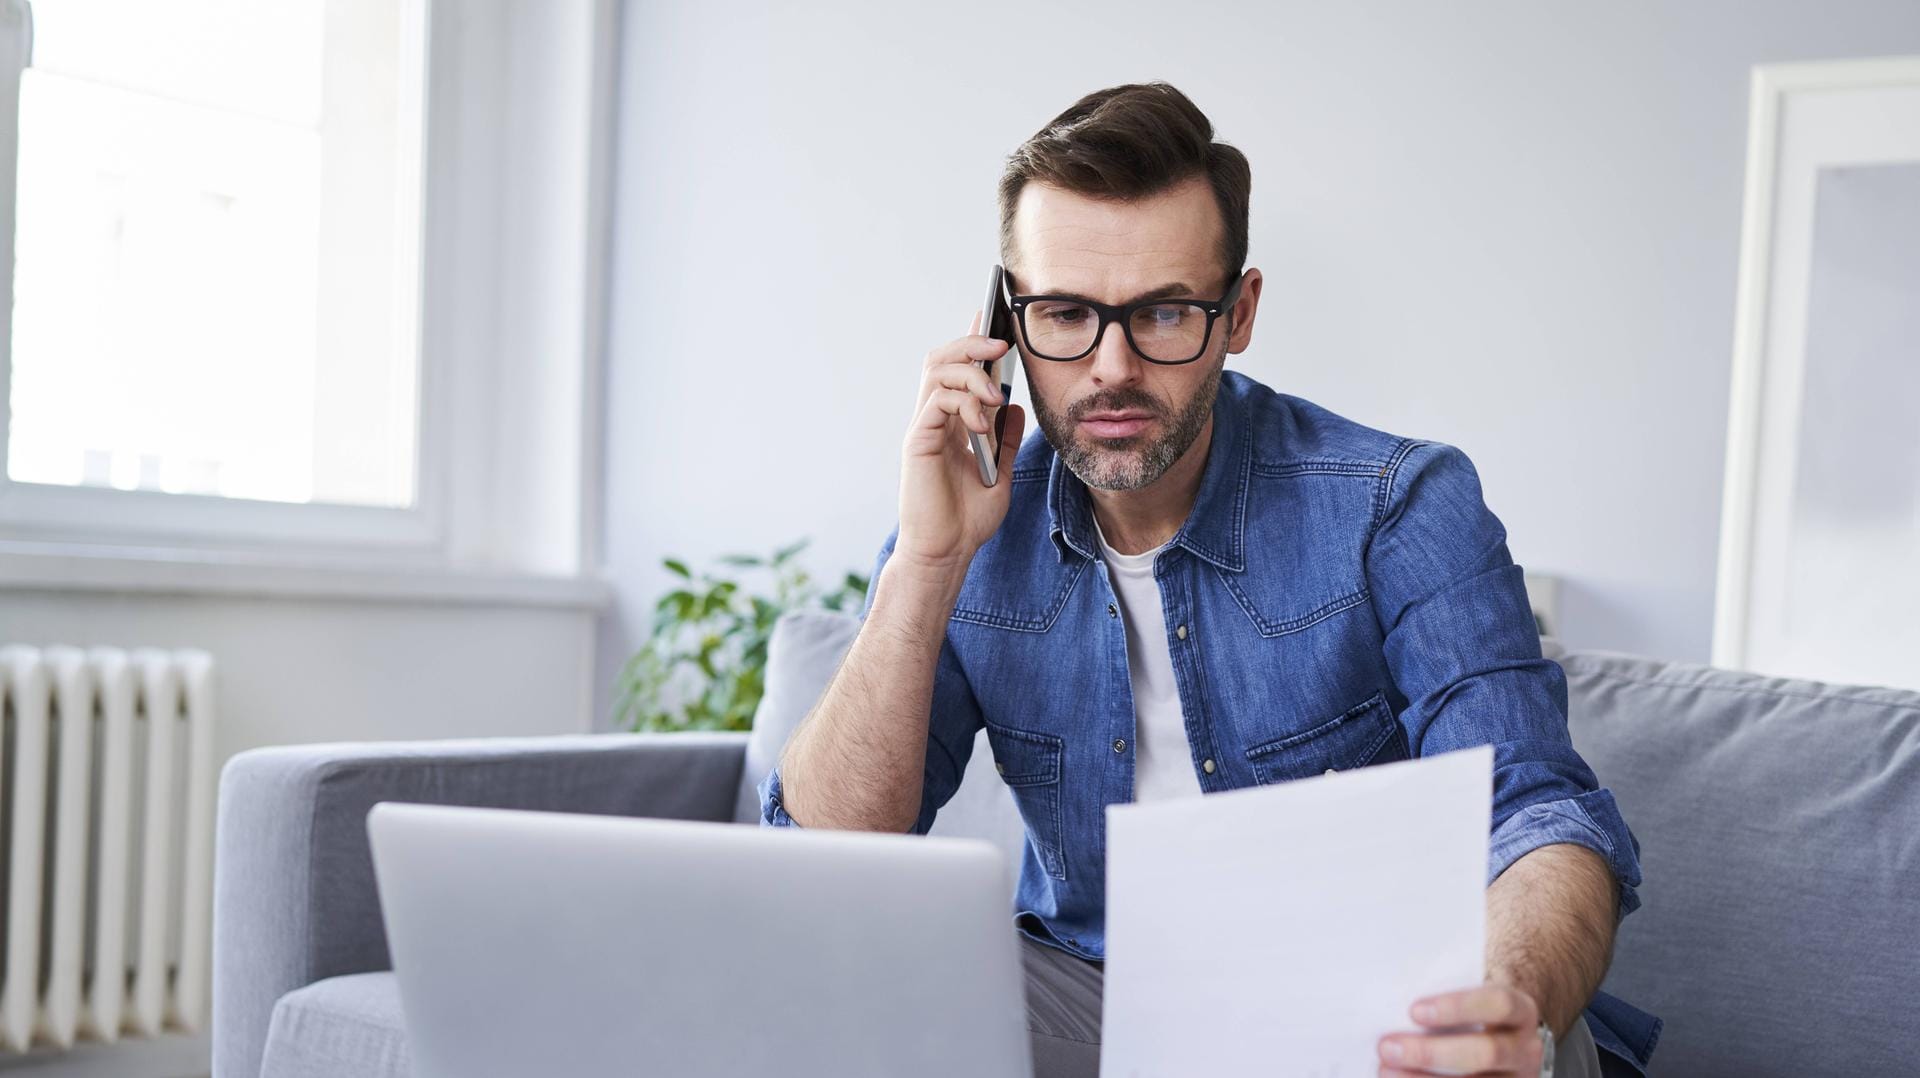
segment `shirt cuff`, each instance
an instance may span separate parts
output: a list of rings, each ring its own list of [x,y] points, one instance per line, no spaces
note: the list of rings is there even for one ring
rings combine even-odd
[[[1526,853],[1547,845],[1568,843],[1589,848],[1606,860],[1619,885],[1618,918],[1623,918],[1641,904],[1636,889],[1641,883],[1638,842],[1627,827],[1609,790],[1601,789],[1570,798],[1529,805],[1513,813],[1495,829],[1491,837],[1489,884]]]
[[[756,786],[760,803],[760,824],[764,827],[800,827],[787,813],[781,801],[781,782],[777,766]]]

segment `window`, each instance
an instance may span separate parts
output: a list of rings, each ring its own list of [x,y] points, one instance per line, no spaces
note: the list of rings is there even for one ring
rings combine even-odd
[[[420,504],[420,250],[425,71],[425,0],[38,0],[32,5],[31,62],[19,79],[13,299],[9,341],[5,479],[9,485],[150,492],[225,500],[412,509]]]
[[[423,569],[457,591],[465,579],[523,574],[574,579],[596,564],[599,363],[619,2],[434,3],[429,0],[42,0],[0,0],[0,298],[0,448],[0,577],[42,587],[243,587],[308,574],[314,587],[418,585]]]

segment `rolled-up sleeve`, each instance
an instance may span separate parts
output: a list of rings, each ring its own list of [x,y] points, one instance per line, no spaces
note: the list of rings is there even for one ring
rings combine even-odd
[[[981,710],[950,640],[943,640],[936,667],[930,712],[920,811],[910,833],[927,834],[938,812],[956,792],[967,767],[978,731],[983,725]],[[773,767],[756,786],[760,804],[761,826],[800,827],[785,810],[778,759]],[[873,605],[881,571],[894,549],[898,536],[897,527],[886,539],[877,556],[864,603],[857,617],[863,625]]]
[[[756,786],[760,802],[760,822],[762,826],[785,827],[800,827],[786,812],[781,797],[781,782],[777,763]]]
[[[1406,704],[1399,717],[1416,757],[1489,744],[1495,757],[1489,882],[1522,856],[1546,844],[1571,843],[1589,848],[1606,860],[1619,884],[1619,916],[1639,906],[1639,847],[1613,799],[1572,745],[1567,726],[1568,688],[1562,667],[1543,655],[1520,567],[1509,557],[1504,526],[1485,504],[1477,471],[1461,450],[1442,443],[1412,442],[1389,467],[1383,496],[1367,550],[1368,588],[1384,637],[1385,661]]]

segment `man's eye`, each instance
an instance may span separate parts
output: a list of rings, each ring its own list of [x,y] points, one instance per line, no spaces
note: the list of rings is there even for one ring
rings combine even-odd
[[[1089,312],[1085,308],[1069,307],[1053,309],[1043,312],[1043,316],[1049,321],[1061,325],[1073,325],[1085,320]]]

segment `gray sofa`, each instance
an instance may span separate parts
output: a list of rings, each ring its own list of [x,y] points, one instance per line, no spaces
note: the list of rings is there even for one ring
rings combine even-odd
[[[1642,844],[1644,907],[1624,921],[1607,990],[1664,1018],[1654,1073],[1685,1076],[1920,1075],[1920,694],[1777,679],[1603,652],[1565,652],[1545,641],[1568,673],[1575,744],[1614,792]],[[408,1074],[406,1042],[377,902],[363,817],[376,800],[504,806],[602,814],[751,822],[758,817],[752,788],[844,654],[856,623],[838,614],[785,617],[770,647],[767,691],[752,734],[586,735],[547,738],[315,745],[253,750],[232,758],[220,778],[214,925],[213,1078],[381,1078]],[[983,743],[934,832],[988,837],[1017,864],[1021,826]]]

